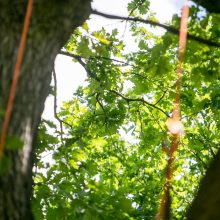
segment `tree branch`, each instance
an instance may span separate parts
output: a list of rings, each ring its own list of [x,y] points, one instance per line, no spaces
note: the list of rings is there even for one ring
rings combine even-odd
[[[63,51],[62,52],[61,50],[59,54],[66,55],[71,57],[77,60],[85,70],[88,76],[95,79],[96,80],[100,82],[100,80],[97,76],[97,75],[91,72],[87,66],[85,62],[82,61],[82,57],[77,55],[71,54],[67,52]]]
[[[126,62],[111,58],[99,56],[92,56],[88,57],[88,58],[77,55],[64,51],[60,51],[59,54],[65,55],[73,58],[77,60],[78,62],[78,59],[90,59],[88,60],[102,59],[111,61],[123,64],[124,65],[131,66],[135,66]]]
[[[126,17],[114,15],[107,14],[94,10],[92,10],[92,14],[100,16],[111,19],[116,19],[130,21],[139,22],[155,26],[160,27],[166,30],[171,33],[176,34],[174,35],[179,35],[179,30],[176,28],[172,26],[164,25],[166,24],[161,24],[161,23],[146,19],[146,20],[134,17]],[[220,43],[216,42],[213,42],[213,41],[209,39],[205,39],[188,33],[187,35],[188,39],[196,41],[200,43],[201,43],[205,44],[209,46],[220,47]]]
[[[67,125],[71,128],[73,127],[68,123],[59,118],[58,114],[57,113],[57,81],[55,69],[54,67],[52,73],[53,74],[54,84],[54,91],[55,89],[54,94],[54,116],[60,124],[61,142],[62,140],[63,142],[63,135],[62,137],[63,131],[63,123]]]
[[[56,118],[60,125],[60,132],[61,142],[63,142],[63,126],[62,122],[64,122],[58,117],[57,110],[57,80],[56,76],[55,67],[52,72],[54,81],[54,117]]]
[[[157,102],[153,105],[157,105],[164,97],[167,92],[168,89],[167,89],[163,92],[162,96],[157,100],[159,101],[155,101]]]
[[[100,100],[99,98],[100,94],[98,93],[96,93],[96,100],[97,102],[100,106],[104,114],[104,119],[105,123],[103,124],[106,124],[107,127],[107,119],[106,112],[103,105]]]
[[[128,98],[124,96],[124,95],[120,93],[115,90],[109,90],[112,92],[124,99],[125,101],[130,102],[134,102],[138,101],[136,102],[141,102],[145,105],[151,106],[152,107],[160,111],[166,115],[168,118],[169,116],[164,110],[157,106],[153,104],[148,102],[145,100],[143,99],[145,98]]]

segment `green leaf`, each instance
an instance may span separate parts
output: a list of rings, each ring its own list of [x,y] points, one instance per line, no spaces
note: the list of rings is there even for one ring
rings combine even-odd
[[[82,37],[82,38],[79,44],[78,43],[77,52],[78,54],[86,58],[90,57],[92,54],[92,53],[89,47],[89,41],[86,37]]]

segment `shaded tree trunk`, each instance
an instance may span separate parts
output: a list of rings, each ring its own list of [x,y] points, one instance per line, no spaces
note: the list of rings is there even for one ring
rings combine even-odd
[[[18,151],[6,149],[5,155],[8,159],[9,169],[0,175],[0,220],[28,220],[32,219],[30,199],[32,188],[32,170],[34,158],[34,143],[37,133],[37,129],[44,106],[44,102],[49,92],[51,77],[51,73],[55,56],[59,51],[75,28],[83,23],[90,13],[90,0],[34,0],[33,10],[23,62],[21,70],[21,75],[18,84],[12,117],[10,123],[8,134],[11,136],[16,136],[23,140],[24,144],[23,148]],[[4,0],[0,0],[0,31],[0,112],[5,111],[14,66],[27,4],[27,0],[14,0],[10,1]],[[1,170],[5,168],[6,164],[3,160],[1,163]],[[0,114],[0,129],[2,125],[3,114]]]
[[[189,210],[188,215],[188,220],[216,220],[220,219],[220,166],[220,152],[219,150],[216,156],[209,167],[205,176],[201,181],[198,193],[193,202]]]

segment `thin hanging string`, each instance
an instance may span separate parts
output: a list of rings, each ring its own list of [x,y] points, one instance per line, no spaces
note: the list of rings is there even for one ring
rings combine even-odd
[[[178,62],[176,72],[175,98],[173,103],[174,107],[172,115],[172,118],[168,119],[167,123],[168,129],[172,135],[172,142],[168,154],[168,158],[169,156],[166,173],[166,178],[165,182],[163,195],[159,207],[158,212],[156,216],[156,220],[166,220],[170,219],[170,209],[171,201],[170,192],[172,184],[173,168],[175,157],[174,153],[175,153],[178,147],[180,137],[183,132],[183,126],[180,121],[181,115],[180,107],[181,101],[180,102],[181,83],[183,72],[183,63],[185,55],[187,39],[187,23],[189,11],[188,0],[186,0],[182,10],[182,14],[180,28],[179,41]]]
[[[0,139],[0,159],[2,158],[4,151],[4,147],[8,129],[11,116],[15,97],[17,84],[19,77],[20,73],[20,69],[23,58],[25,46],[26,44],[27,35],[30,22],[31,15],[33,6],[33,0],[28,0],[27,8],[26,11],[25,18],[21,35],[17,57],[13,74],[12,83],[10,89],[9,96],[3,123],[2,128]]]

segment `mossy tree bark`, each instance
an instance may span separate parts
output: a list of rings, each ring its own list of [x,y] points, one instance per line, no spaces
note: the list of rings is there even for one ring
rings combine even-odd
[[[18,84],[12,117],[10,123],[8,134],[11,136],[16,136],[23,140],[24,144],[23,148],[18,151],[5,149],[5,156],[9,159],[10,163],[9,169],[5,173],[0,176],[0,220],[16,220],[33,219],[31,212],[30,200],[32,188],[32,170],[34,158],[34,151],[37,129],[44,106],[44,102],[49,92],[51,77],[51,73],[55,56],[59,51],[75,28],[80,25],[86,20],[90,13],[90,0],[68,0],[64,1],[58,0],[39,0],[34,1],[33,10],[23,62],[21,70],[21,75]],[[14,66],[27,4],[27,0],[14,1],[0,0],[0,31],[0,110],[5,111]],[[0,117],[0,128],[1,128],[3,117],[3,113]]]

